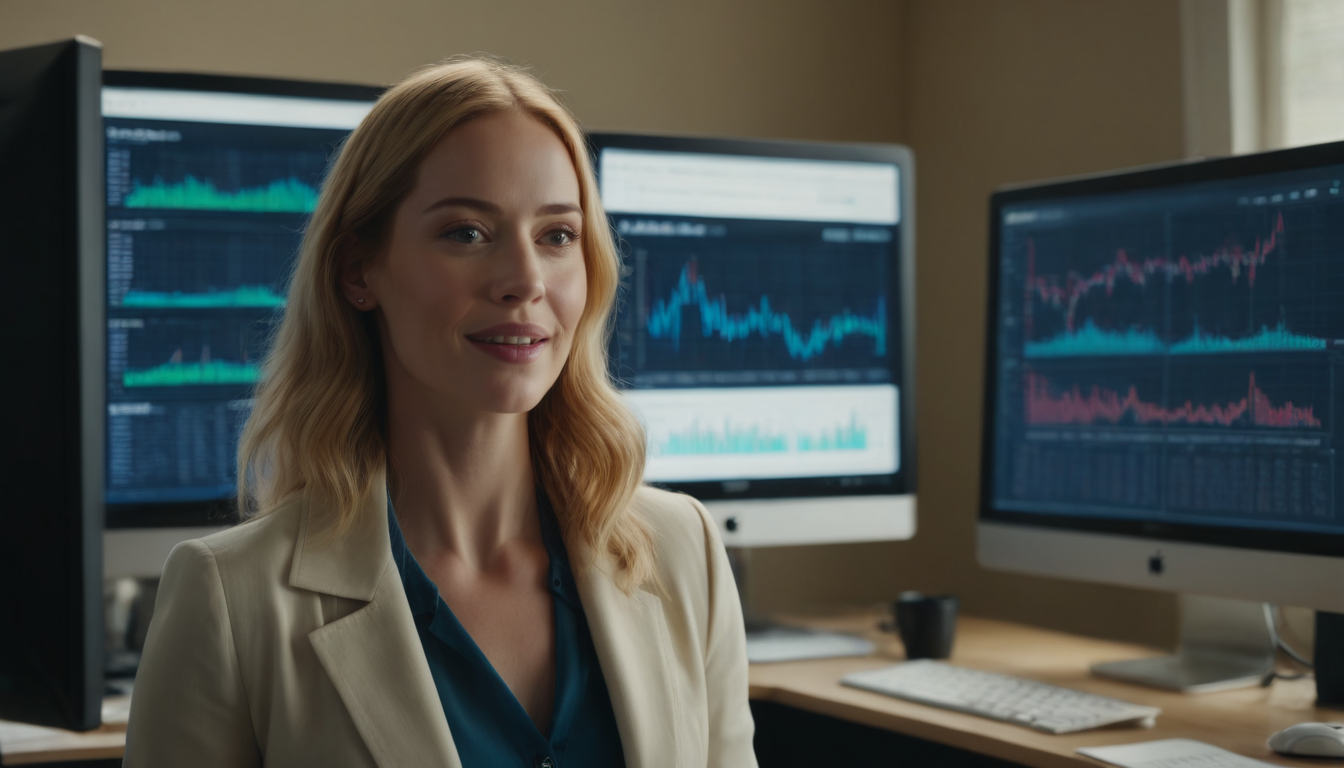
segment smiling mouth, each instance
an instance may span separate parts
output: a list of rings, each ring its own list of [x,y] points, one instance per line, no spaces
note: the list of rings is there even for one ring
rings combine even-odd
[[[474,337],[467,337],[476,342],[518,346],[528,346],[546,339],[540,337],[508,336]]]

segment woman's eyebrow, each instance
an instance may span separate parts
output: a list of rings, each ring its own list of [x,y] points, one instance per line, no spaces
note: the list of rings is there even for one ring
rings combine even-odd
[[[438,200],[423,211],[422,215],[427,214],[441,208],[448,207],[466,207],[497,215],[501,213],[502,209],[494,203],[482,199],[467,197],[449,197]]]
[[[582,209],[577,204],[565,203],[554,203],[540,207],[537,212],[538,215],[555,215],[571,213],[577,213],[582,214]]]
[[[474,209],[497,216],[502,213],[502,209],[492,202],[477,198],[459,196],[440,199],[426,208],[421,215],[427,214],[444,207],[462,207]],[[582,213],[581,207],[573,203],[552,203],[540,207],[537,211],[537,215],[547,216],[574,213]]]

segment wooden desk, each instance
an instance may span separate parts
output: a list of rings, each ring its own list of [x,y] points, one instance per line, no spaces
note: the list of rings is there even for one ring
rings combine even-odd
[[[1064,735],[1051,735],[1017,726],[913,703],[839,685],[840,677],[850,672],[878,668],[904,659],[898,639],[876,631],[874,617],[852,617],[807,623],[811,625],[863,633],[878,645],[877,656],[753,665],[750,671],[750,697],[882,729],[1037,768],[1095,768],[1102,763],[1077,754],[1077,748],[1181,737],[1207,742],[1252,758],[1284,766],[1321,766],[1320,760],[1294,759],[1276,755],[1264,744],[1269,735],[1296,722],[1344,720],[1340,711],[1316,708],[1313,680],[1276,681],[1273,686],[1194,695],[1163,691],[1092,677],[1087,670],[1093,662],[1157,655],[1154,649],[1081,637],[1014,624],[969,617],[960,619],[952,664],[1019,676],[1163,708],[1154,728],[1117,727]]]
[[[813,625],[864,633],[879,646],[873,657],[753,665],[750,671],[750,697],[890,731],[1037,768],[1096,768],[1100,763],[1076,754],[1076,748],[1180,737],[1208,742],[1250,757],[1285,766],[1321,766],[1321,762],[1275,756],[1264,744],[1269,734],[1298,722],[1344,720],[1339,711],[1315,708],[1313,681],[1278,681],[1268,689],[1257,688],[1196,695],[1165,692],[1092,677],[1087,670],[1093,662],[1153,655],[1153,649],[1068,635],[1024,626],[969,617],[961,618],[952,662],[963,666],[1010,674],[1160,707],[1164,710],[1153,729],[1115,728],[1058,736],[840,686],[838,679],[846,673],[884,666],[904,658],[898,640],[876,631],[872,616],[852,616],[838,619],[808,621]],[[128,699],[108,698],[104,708],[105,726],[91,733],[42,732],[0,722],[0,764],[7,766],[62,761],[120,758],[123,750]]]
[[[120,759],[124,753],[126,726],[131,699],[126,696],[110,696],[104,700],[102,711],[103,726],[85,734],[0,721],[0,766],[11,766],[47,763]]]

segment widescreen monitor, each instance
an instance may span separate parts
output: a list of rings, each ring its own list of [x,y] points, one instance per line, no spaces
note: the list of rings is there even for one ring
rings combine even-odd
[[[102,50],[96,40],[78,39],[0,53],[0,251],[10,289],[1,309],[10,361],[0,382],[3,409],[5,502],[0,514],[0,718],[79,730],[98,727],[103,693],[102,611],[103,419],[103,176],[99,89]]]
[[[592,139],[602,199],[623,254],[623,289],[611,344],[612,374],[644,425],[648,441],[647,482],[693,494],[707,503],[730,547],[909,538],[915,526],[912,158],[903,147],[597,134]]]
[[[327,166],[342,141],[369,110],[380,90],[361,86],[186,74],[107,71],[102,96],[107,174],[106,194],[107,432],[106,484],[109,576],[156,576],[173,543],[235,521],[236,448],[269,336],[284,307],[289,274]]]
[[[1344,143],[1193,163],[1003,190],[992,196],[988,349],[978,555],[986,566],[1070,578],[1335,611],[1344,610],[1344,453],[1344,186]]]

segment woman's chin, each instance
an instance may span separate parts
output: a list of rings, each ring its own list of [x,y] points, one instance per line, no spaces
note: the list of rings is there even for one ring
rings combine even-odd
[[[528,388],[522,391],[511,391],[502,388],[485,394],[477,399],[476,406],[477,410],[487,413],[506,415],[511,414],[524,414],[533,410],[541,401],[549,388],[541,389]]]

